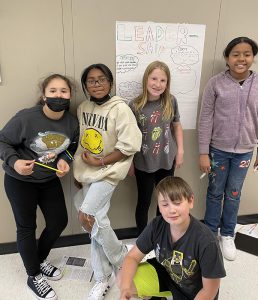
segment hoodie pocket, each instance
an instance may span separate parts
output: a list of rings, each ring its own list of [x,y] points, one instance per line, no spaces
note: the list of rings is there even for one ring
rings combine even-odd
[[[239,144],[242,145],[248,146],[252,146],[257,143],[257,138],[256,133],[253,122],[246,122],[246,120],[243,124],[241,129],[240,132]]]
[[[215,124],[214,124],[213,128],[212,141],[216,143],[222,143],[225,145],[231,145],[235,142],[237,134],[236,132],[237,124],[233,125],[232,122],[223,120],[220,120],[220,121]]]

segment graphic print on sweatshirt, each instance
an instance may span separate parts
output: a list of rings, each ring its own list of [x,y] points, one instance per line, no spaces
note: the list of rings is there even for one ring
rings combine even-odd
[[[45,132],[39,132],[37,136],[33,139],[33,141],[30,145],[30,149],[35,152],[39,156],[38,160],[43,163],[47,164],[51,162],[55,161],[58,155],[59,154],[67,149],[70,143],[70,139],[67,136],[62,133],[57,132],[53,131],[47,131]]]
[[[103,138],[101,132],[103,131],[107,131],[107,128],[108,118],[95,113],[82,112],[82,122],[81,126],[86,128],[83,133],[81,139],[81,146],[88,151],[93,154],[97,154],[97,155],[102,153],[104,148]]]
[[[82,136],[81,142],[81,146],[88,151],[93,154],[98,154],[102,153],[104,145],[102,135],[96,129],[92,128],[87,128],[84,132]]]

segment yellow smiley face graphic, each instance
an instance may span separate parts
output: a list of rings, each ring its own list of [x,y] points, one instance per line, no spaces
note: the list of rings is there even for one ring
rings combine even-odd
[[[81,143],[82,147],[90,151],[91,153],[96,154],[100,154],[103,150],[103,140],[101,134],[96,130],[92,128],[90,128],[85,130],[81,140]]]

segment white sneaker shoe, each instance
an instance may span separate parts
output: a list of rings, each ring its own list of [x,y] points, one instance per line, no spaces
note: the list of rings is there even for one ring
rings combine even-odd
[[[105,296],[110,289],[115,283],[115,277],[113,273],[106,279],[101,281],[97,281],[95,284],[92,288],[88,296],[87,300],[103,300]]]
[[[221,248],[223,256],[228,260],[232,261],[236,259],[236,255],[237,255],[236,249],[234,241],[234,237],[228,236],[222,236],[220,237],[221,241]]]
[[[145,262],[149,259],[156,257],[155,252],[153,249],[152,251],[151,251],[146,255],[145,256],[142,260],[141,262]]]

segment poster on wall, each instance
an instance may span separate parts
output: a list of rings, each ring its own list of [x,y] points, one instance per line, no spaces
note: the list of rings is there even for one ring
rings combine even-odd
[[[145,22],[130,22],[116,21],[116,94],[130,101],[139,95],[142,91],[142,78],[147,65],[151,62],[157,60],[165,62],[169,67],[171,74],[171,93],[177,98],[181,117],[181,122],[184,129],[194,129],[196,126],[196,120],[201,72],[205,34],[205,25],[191,24],[178,24]]]

